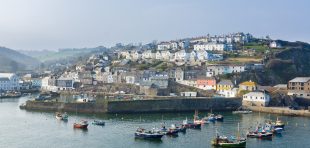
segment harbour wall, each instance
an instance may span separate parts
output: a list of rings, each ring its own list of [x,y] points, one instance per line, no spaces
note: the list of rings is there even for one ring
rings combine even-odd
[[[287,107],[266,107],[250,106],[245,106],[246,108],[256,112],[260,112],[276,114],[291,116],[303,116],[310,117],[310,113],[309,110],[292,110]]]
[[[221,111],[230,110],[228,111],[235,110],[241,106],[241,99],[237,98],[210,98],[196,99],[190,98],[192,99],[172,99],[150,100],[146,100],[124,101],[109,101],[107,106],[108,108],[108,112],[113,113],[125,113],[146,112],[181,112],[199,110],[208,110]]]
[[[33,101],[27,101],[25,105],[20,106],[21,109],[32,110],[50,111],[69,112],[89,113],[103,113],[107,112],[107,110],[106,103],[71,103],[55,102],[51,102]]]
[[[160,112],[178,112],[200,110],[206,110],[223,111],[227,110],[228,111],[235,110],[241,106],[241,98],[201,98],[197,99],[191,98],[185,98],[183,99],[160,99],[146,100],[110,101],[106,101],[98,103],[71,103],[53,102],[31,101],[27,101],[26,104],[21,106],[22,109],[31,110],[54,111],[59,111],[87,113],[137,113]]]

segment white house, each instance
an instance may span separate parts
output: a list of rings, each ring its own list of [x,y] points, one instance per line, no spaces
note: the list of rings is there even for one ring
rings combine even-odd
[[[281,45],[275,41],[274,41],[270,43],[269,46],[271,48],[281,48]]]
[[[19,78],[16,74],[12,73],[0,73],[0,90],[6,90],[4,91],[11,90],[18,90],[20,89],[19,82]]]
[[[175,50],[176,49],[178,49],[178,43],[176,42],[171,42],[171,48]]]
[[[135,76],[129,75],[125,77],[126,83],[129,84],[135,84]]]
[[[189,56],[187,55],[189,54],[184,51],[186,50],[179,50],[181,51],[177,51],[175,54],[175,60],[181,60],[185,61],[188,60]]]
[[[167,50],[163,50],[165,51],[161,51],[161,55],[163,60],[168,61],[170,60],[172,56],[170,52]]]
[[[203,61],[207,60],[209,56],[208,57],[208,52],[204,50],[199,50],[201,51],[197,51],[197,59],[201,61]]]
[[[173,48],[171,47],[171,43],[169,42],[161,42],[161,43],[157,45],[157,50],[165,50]]]
[[[209,51],[222,51],[227,50],[227,45],[222,43],[215,43],[211,42],[213,43],[199,43],[195,45],[194,46],[194,50],[198,51],[202,50]]]
[[[231,88],[233,89],[224,90],[216,92],[226,98],[232,98],[237,96],[238,92],[238,88]]]
[[[154,52],[153,54],[151,50],[147,50],[143,52],[142,55],[142,59],[152,59],[154,56]]]
[[[197,97],[197,92],[180,92],[180,96],[191,97]]]
[[[250,92],[244,95],[243,96],[242,104],[245,105],[249,105],[253,106],[251,105],[260,106],[268,106],[268,105],[270,101],[270,96],[264,92]]]

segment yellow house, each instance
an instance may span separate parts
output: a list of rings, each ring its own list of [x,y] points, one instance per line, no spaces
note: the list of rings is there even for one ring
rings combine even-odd
[[[250,80],[251,81],[246,81],[239,84],[239,91],[245,90],[246,91],[253,91],[257,90],[257,83],[254,82]]]
[[[225,90],[230,90],[234,87],[233,83],[229,80],[221,80],[217,85],[216,89],[218,92],[227,91]]]

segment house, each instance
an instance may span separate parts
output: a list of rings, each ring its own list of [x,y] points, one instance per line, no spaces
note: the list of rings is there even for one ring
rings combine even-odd
[[[161,51],[161,54],[162,60],[167,61],[168,61],[172,58],[172,54],[167,50],[163,50],[165,51]]]
[[[131,52],[131,59],[134,60],[140,60],[142,57],[142,52],[140,51],[135,51]]]
[[[193,52],[188,53],[188,60],[191,61],[196,61],[198,57],[197,58],[197,53],[195,51],[191,51]]]
[[[143,52],[142,55],[142,59],[154,59],[155,58],[155,54],[150,50],[147,50]]]
[[[56,84],[58,90],[72,90],[74,89],[73,84],[74,84],[74,80],[71,78],[69,78],[61,77],[57,79]]]
[[[231,90],[234,86],[234,84],[230,81],[232,80],[222,80],[218,83],[217,84],[216,91],[220,92],[228,90]]]
[[[181,49],[188,49],[190,45],[190,42],[187,40],[185,40],[178,43],[178,44]]]
[[[44,91],[51,91],[56,92],[57,90],[57,85],[56,87],[57,80],[55,76],[49,76],[42,78],[41,86],[41,90]]]
[[[183,81],[184,79],[184,72],[181,68],[177,68],[175,71],[175,77],[176,81]]]
[[[214,76],[226,74],[235,73],[240,73],[245,71],[245,66],[243,65],[210,65],[212,66],[208,66],[207,69],[208,71],[213,72]]]
[[[274,41],[270,43],[269,46],[271,48],[281,48],[282,47],[281,44],[275,41]]]
[[[257,83],[254,82],[250,80],[251,81],[246,81],[239,84],[239,92],[242,91],[253,91],[257,90]]]
[[[31,81],[32,86],[31,84],[32,88],[41,88],[42,84],[42,79],[40,78],[32,78]]]
[[[0,91],[4,90],[5,91],[14,90],[18,90],[20,89],[19,82],[19,78],[16,74],[12,73],[0,73]]]
[[[203,50],[199,50],[201,51],[197,51],[197,59],[201,61],[205,61],[208,60],[209,55],[207,51]]]
[[[189,97],[197,97],[197,92],[180,92],[180,96]]]
[[[226,98],[236,97],[238,93],[238,88],[234,88],[234,84],[230,81],[232,80],[222,80],[217,84],[217,88],[216,89],[218,94],[220,94],[220,95],[225,97]]]
[[[189,57],[188,54],[185,50],[182,50],[175,52],[175,60],[180,61],[187,61]]]
[[[289,81],[287,86],[288,90],[288,95],[293,96],[301,97],[306,98],[310,98],[310,77],[297,77]]]
[[[194,45],[194,50],[197,51],[203,50],[208,51],[224,51],[228,50],[227,45],[223,43],[217,43],[211,42],[213,43],[199,43]]]
[[[178,43],[176,42],[171,42],[171,48],[174,50],[178,49]]]
[[[248,93],[243,95],[242,104],[242,105],[257,106],[268,106],[268,105],[270,101],[270,97],[267,93],[263,92],[250,92]]]
[[[168,50],[172,48],[171,43],[169,42],[161,42],[161,43],[157,45],[157,50]]]
[[[198,77],[196,81],[197,84],[196,85],[197,88],[205,90],[216,90],[216,79],[212,77]]]

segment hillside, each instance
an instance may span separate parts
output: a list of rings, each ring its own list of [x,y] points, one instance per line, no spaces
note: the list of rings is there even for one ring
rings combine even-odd
[[[0,47],[0,71],[3,72],[13,72],[21,70],[29,70],[33,69],[39,65],[40,63],[39,61],[33,58],[20,53],[14,50],[8,48],[2,47]]]
[[[89,54],[93,52],[101,52],[106,51],[106,48],[101,46],[93,48],[74,48],[60,49],[57,51],[44,50],[40,51],[19,51],[26,55],[30,56],[42,62],[49,62],[61,60],[65,59],[74,58],[81,56],[83,56]]]

